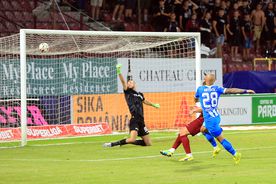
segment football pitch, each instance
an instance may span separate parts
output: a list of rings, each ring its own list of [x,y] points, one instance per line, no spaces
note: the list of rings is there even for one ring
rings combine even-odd
[[[77,184],[111,184],[115,183],[122,184],[170,184],[179,183],[198,184],[202,183],[207,184],[250,184],[261,184],[276,183],[276,129],[272,130],[223,131],[225,136],[242,154],[242,159],[239,165],[235,165],[233,159],[224,149],[216,158],[212,158],[212,148],[203,136],[190,137],[191,148],[195,159],[189,162],[180,162],[177,160],[185,155],[181,145],[171,158],[166,157],[159,155],[159,150],[170,148],[176,135],[176,132],[161,132],[151,133],[153,146],[149,147],[145,147],[130,145],[126,145],[121,147],[103,148],[102,145],[104,142],[113,141],[126,137],[127,135],[118,135],[51,140],[37,141],[30,141],[26,147],[22,148],[16,148],[0,149],[0,166],[1,170],[0,183],[16,184],[20,183],[29,184],[50,184],[54,183]]]

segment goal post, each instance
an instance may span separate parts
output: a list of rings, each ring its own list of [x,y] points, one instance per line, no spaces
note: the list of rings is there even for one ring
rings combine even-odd
[[[138,32],[79,31],[55,30],[21,29],[19,34],[14,36],[13,40],[20,42],[16,45],[10,41],[3,44],[9,44],[13,49],[7,52],[6,48],[0,48],[1,55],[3,63],[20,59],[20,82],[12,83],[11,79],[1,79],[6,89],[19,83],[20,95],[1,89],[3,98],[12,99],[20,98],[20,109],[21,147],[27,144],[27,126],[48,125],[59,125],[107,122],[113,131],[127,131],[128,111],[122,92],[121,84],[116,74],[115,64],[123,63],[123,74],[126,78],[129,66],[139,90],[151,101],[161,104],[160,111],[145,106],[145,120],[150,129],[168,129],[175,128],[179,125],[185,123],[188,116],[188,107],[193,104],[192,97],[196,88],[201,82],[201,73],[200,33]],[[40,43],[47,43],[49,47],[49,52],[41,52],[38,48]],[[7,68],[0,67],[0,75],[8,75]],[[0,122],[0,129],[9,127],[8,122]],[[7,42],[8,39],[0,38],[0,42]],[[17,69],[11,69],[14,65],[9,66],[11,71]],[[54,130],[53,135],[60,130]],[[39,100],[27,100],[36,98]],[[36,119],[40,123],[35,123]],[[37,132],[28,132],[32,134]]]
[[[25,30],[21,29],[20,32],[20,92],[21,110],[21,146],[25,146],[27,143],[27,92],[26,87],[27,77],[26,75],[27,71],[27,67],[26,48],[26,34]]]

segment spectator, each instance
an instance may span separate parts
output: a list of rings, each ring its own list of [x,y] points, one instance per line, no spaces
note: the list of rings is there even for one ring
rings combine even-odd
[[[230,37],[231,51],[231,55],[233,58],[237,58],[238,56],[238,50],[241,43],[241,25],[240,21],[239,16],[240,15],[238,10],[237,9],[234,13],[233,17],[230,19],[230,23],[229,34],[231,35]]]
[[[164,0],[165,4],[165,9],[166,9],[170,12],[174,11],[173,10],[174,2],[174,0]]]
[[[91,16],[93,20],[99,20],[100,10],[101,6],[102,8],[103,0],[90,0],[91,8]]]
[[[151,0],[140,0],[140,9],[141,9],[143,13],[142,12],[143,17],[143,21],[146,22],[148,22],[148,11],[150,7],[151,3]]]
[[[154,13],[154,22],[155,30],[158,32],[163,32],[165,28],[168,24],[168,19],[170,15],[169,13],[170,13],[168,9],[165,8],[165,4],[164,0],[159,0],[159,3],[157,7],[155,8]]]
[[[231,5],[232,5],[231,1],[227,0],[226,0],[225,4],[226,2],[226,7],[229,11],[231,9]]]
[[[194,12],[192,13],[196,13],[196,10],[199,8],[198,5],[191,0],[187,0],[189,8]]]
[[[200,17],[204,17],[204,15],[205,15],[207,11],[209,11],[210,6],[209,5],[209,0],[201,0],[199,4],[199,8],[198,15]]]
[[[254,47],[257,54],[259,53],[260,44],[260,40],[262,31],[265,24],[265,17],[264,13],[262,9],[262,4],[259,3],[256,8],[256,9],[252,11],[251,15],[252,19],[252,22],[254,26],[254,35],[253,39],[254,43]]]
[[[232,8],[229,10],[229,12],[228,19],[229,17],[228,21],[229,20],[234,16],[234,12],[236,11],[240,11],[240,9],[238,3],[234,3]]]
[[[223,8],[225,12],[224,13],[225,16],[228,16],[229,10],[226,2],[225,1],[221,1],[221,6],[220,7],[222,10]]]
[[[180,32],[180,27],[179,29],[178,24],[176,20],[176,16],[175,13],[171,13],[170,18],[169,24],[164,30],[164,32]]]
[[[112,20],[115,21],[117,16],[117,20],[119,20],[120,22],[121,18],[121,17],[123,13],[125,6],[124,8],[125,0],[116,0],[116,2],[115,7],[113,11]],[[118,13],[118,17],[117,15]]]
[[[187,21],[191,18],[192,13],[192,9],[189,8],[189,1],[184,1],[182,9],[180,14],[179,21],[180,26],[181,30],[185,30],[186,28]]]
[[[187,23],[186,30],[188,32],[199,32],[200,28],[200,25],[197,19],[197,15],[195,12],[188,21]]]
[[[183,1],[181,0],[176,0],[174,1],[173,12],[174,12],[176,16],[176,20],[178,23],[179,26],[180,24],[180,17],[182,9],[182,5]]]
[[[222,47],[224,43],[226,36],[226,29],[227,21],[224,15],[224,9],[220,9],[218,13],[218,15],[213,21],[213,28],[216,38],[216,42],[217,50],[216,57],[222,58]]]
[[[273,4],[272,2],[268,4],[267,9],[265,12],[266,21],[265,24],[265,34],[267,45],[267,49],[269,49],[271,51],[273,49],[276,39],[276,32],[274,30],[276,26],[276,16],[274,10]]]
[[[211,17],[211,13],[210,12],[206,12],[204,17],[205,18],[201,20],[200,24],[200,28],[202,43],[206,46],[210,48],[211,47],[210,43],[211,39],[211,32],[212,26],[210,21]]]
[[[241,16],[245,15],[246,14],[250,14],[251,13],[251,9],[249,3],[249,1],[248,0],[244,0],[242,4],[242,7],[240,8],[241,12]]]
[[[215,0],[214,5],[212,9],[212,17],[217,17],[218,13],[221,8],[221,0]]]
[[[209,7],[210,9],[208,10],[214,9],[213,8],[215,3],[214,4],[214,0],[208,0],[209,2],[208,1]]]
[[[79,11],[84,11],[86,6],[86,0],[78,0],[78,8],[81,10]],[[62,1],[61,0],[61,2],[62,2]]]
[[[245,14],[244,16],[244,20],[243,20],[241,28],[243,37],[244,44],[243,47],[243,58],[244,60],[248,60],[249,59],[250,51],[250,50],[252,46],[252,36],[253,38],[252,26],[253,26],[251,21],[250,16],[249,14]]]
[[[137,4],[136,0],[126,0],[125,3],[126,1],[125,8],[125,21],[130,22],[133,20],[133,16],[132,13],[133,15],[133,10],[134,10]]]

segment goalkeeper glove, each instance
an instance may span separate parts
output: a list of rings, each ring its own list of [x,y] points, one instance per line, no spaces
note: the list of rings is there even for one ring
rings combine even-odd
[[[122,65],[123,64],[117,64],[116,66],[116,70],[118,75],[122,73],[121,69]]]
[[[156,108],[160,108],[160,104],[152,104],[152,106]]]

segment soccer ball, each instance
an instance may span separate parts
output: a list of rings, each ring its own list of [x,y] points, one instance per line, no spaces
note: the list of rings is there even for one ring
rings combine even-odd
[[[48,52],[49,50],[49,45],[46,43],[41,43],[39,46],[40,53],[41,52]]]

